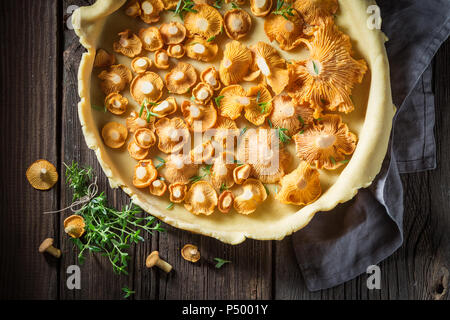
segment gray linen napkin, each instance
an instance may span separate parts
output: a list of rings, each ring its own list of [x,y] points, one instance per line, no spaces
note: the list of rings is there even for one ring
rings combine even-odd
[[[391,79],[394,103],[399,108],[393,122],[393,128],[389,150],[381,171],[370,188],[360,190],[352,201],[340,205],[330,212],[317,214],[309,225],[292,236],[293,245],[299,266],[308,289],[314,291],[336,286],[366,272],[368,266],[377,264],[391,255],[400,247],[403,241],[403,189],[399,173],[413,172],[434,169],[436,165],[436,153],[434,135],[435,108],[432,87],[432,69],[431,62],[438,49],[450,34],[450,0],[378,0],[383,19],[383,30],[390,40],[386,44],[391,70]]]

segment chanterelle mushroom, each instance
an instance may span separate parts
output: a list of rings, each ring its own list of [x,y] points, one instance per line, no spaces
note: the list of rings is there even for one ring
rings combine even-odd
[[[293,8],[299,12],[304,18],[306,22],[310,25],[319,25],[323,23],[325,19],[332,18],[337,11],[339,6],[337,0],[297,0],[293,2]]]
[[[211,215],[217,205],[218,201],[218,197],[216,192],[212,186],[208,182],[204,181],[200,181],[193,184],[186,195],[185,200],[185,208],[192,213],[196,215],[204,214],[205,215]]]
[[[199,251],[197,246],[190,244],[186,244],[181,250],[181,254],[184,260],[189,261],[195,263],[199,261],[201,257],[200,251]]]
[[[214,128],[216,129],[215,134],[213,138],[218,144],[220,148],[225,151],[234,150],[236,143],[237,137],[241,134],[235,122],[231,119],[220,116],[219,115]]]
[[[105,144],[109,147],[115,149],[121,148],[125,143],[128,136],[128,132],[125,126],[119,123],[115,122],[109,122],[103,127],[102,132],[102,136]]]
[[[254,54],[254,62],[261,73],[265,78],[267,82],[271,87],[275,94],[280,94],[289,83],[289,73],[287,69],[285,60],[281,56],[275,48],[268,44],[264,42],[259,41],[258,43],[250,47],[250,48]]]
[[[249,164],[246,164],[239,166],[234,169],[233,174],[234,181],[235,183],[240,185],[246,181],[250,176],[252,168],[251,167]]]
[[[253,14],[258,17],[262,17],[268,15],[272,7],[272,0],[250,0],[250,7]]]
[[[152,160],[141,160],[135,167],[133,181],[133,185],[137,187],[138,188],[144,188],[149,187],[151,183],[157,179],[158,173],[157,169],[154,166]]]
[[[291,136],[299,132],[303,128],[305,128],[314,121],[314,110],[306,104],[298,104],[291,98],[287,95],[283,94],[275,97],[272,102],[273,107],[273,111],[269,118],[274,128],[283,128],[287,129],[287,133]]]
[[[191,178],[197,174],[198,170],[198,166],[192,162],[192,160],[187,156],[179,154],[172,154],[167,158],[165,166],[163,170],[163,175],[168,182],[172,184],[177,183],[188,184]]]
[[[169,97],[163,101],[160,102],[151,107],[150,111],[155,114],[156,114],[158,118],[162,118],[172,114],[176,113],[178,109],[178,105],[176,99],[173,97]]]
[[[187,185],[183,183],[177,182],[169,185],[170,202],[175,203],[182,203],[185,199],[187,192]]]
[[[220,194],[218,201],[218,208],[220,212],[224,213],[228,213],[231,209],[233,207],[234,201],[235,198],[233,193],[229,190],[226,190]]]
[[[205,163],[210,161],[213,157],[215,154],[215,149],[211,141],[207,141],[201,144],[200,144],[193,148],[190,152],[190,156],[192,163],[197,164]]]
[[[200,61],[207,62],[213,61],[217,54],[219,49],[218,45],[212,42],[209,42],[201,37],[195,37],[188,41],[185,45],[186,54],[189,58]]]
[[[242,86],[238,85],[231,85],[222,89],[219,95],[221,98],[219,102],[219,107],[218,109],[220,116],[235,120],[240,117],[241,114],[244,107],[249,106],[252,102],[250,98],[248,97],[246,92]]]
[[[149,153],[149,149],[147,148],[142,148],[134,141],[136,140],[132,140],[128,145],[128,151],[130,156],[134,159],[139,161],[144,159],[147,158],[147,157]]]
[[[160,179],[157,179],[151,183],[149,187],[149,190],[151,194],[155,195],[160,197],[164,195],[167,190],[167,185],[164,181]]]
[[[160,30],[164,43],[168,45],[179,44],[183,42],[186,36],[186,29],[182,23],[176,22],[173,21],[168,23],[164,23],[160,26]]]
[[[149,58],[145,57],[137,57],[133,59],[131,63],[131,67],[134,72],[139,74],[144,73],[149,70],[152,66],[153,64],[151,60]]]
[[[239,9],[234,9],[226,12],[224,16],[224,21],[225,31],[229,38],[236,40],[240,39],[246,36],[250,30],[252,25],[252,21],[250,16],[245,10]]]
[[[277,183],[285,174],[286,169],[291,159],[289,154],[279,140],[275,130],[261,129],[250,129],[243,135],[237,150],[237,158],[241,163],[250,164],[252,168],[252,173],[250,174],[265,183]]]
[[[138,0],[132,0],[131,2],[130,0],[125,10],[125,13],[127,16],[135,18],[141,15],[141,11],[140,2],[139,4]]]
[[[148,51],[156,51],[164,47],[164,42],[161,34],[158,28],[156,27],[150,27],[145,29],[141,29],[139,32],[139,36],[142,42],[143,48]]]
[[[193,7],[191,11],[187,12],[184,18],[184,22],[189,36],[198,35],[206,39],[219,35],[223,27],[223,20],[221,15],[218,10],[217,10],[211,6],[204,4],[198,4]]]
[[[271,113],[273,108],[272,105],[272,96],[270,92],[265,85],[261,84],[250,88],[247,94],[251,101],[251,103],[244,106],[245,112],[244,116],[248,121],[257,126],[263,125],[266,119]]]
[[[37,160],[27,169],[26,176],[28,180],[32,187],[38,190],[49,190],[55,185],[58,180],[58,173],[56,169],[53,164],[52,164],[46,160]]]
[[[140,17],[143,22],[150,24],[156,22],[158,22],[160,18],[160,14],[163,10],[164,9],[164,5],[162,1],[160,0],[145,0],[140,3],[141,8],[141,12]]]
[[[153,72],[148,72],[141,74],[137,75],[133,80],[130,86],[130,90],[131,94],[135,101],[142,105],[145,100],[149,102],[155,102],[159,100],[163,94],[164,86],[163,81],[159,75]]]
[[[130,116],[126,120],[126,125],[128,130],[132,133],[141,128],[147,128],[153,131],[155,130],[154,126],[155,122],[155,117],[149,117],[147,116],[147,112],[144,110],[141,116],[136,112],[135,111],[131,112]]]
[[[179,62],[165,77],[166,85],[168,90],[173,93],[178,94],[184,94],[190,90],[197,82],[198,77],[195,69],[192,65],[183,62]]]
[[[279,44],[281,49],[286,50],[291,50],[297,47],[302,43],[301,39],[307,37],[304,33],[304,23],[303,19],[300,15],[296,10],[292,9],[291,14],[293,15],[285,15],[286,17],[272,13],[265,20],[264,25],[264,29],[266,34],[270,41],[277,41]]]
[[[157,51],[156,51],[154,56],[155,66],[159,69],[165,70],[169,68],[170,65],[169,56],[166,50],[161,49]]]
[[[190,134],[187,126],[183,120],[176,117],[171,119],[163,118],[158,121],[155,125],[156,132],[159,139],[158,147],[162,152],[167,153],[175,153],[181,150],[190,140]]]
[[[219,73],[214,67],[209,67],[202,72],[200,76],[201,82],[207,83],[208,84],[212,87],[214,91],[217,91],[221,89],[221,85]]]
[[[222,82],[225,85],[237,84],[242,81],[249,71],[253,60],[251,51],[243,44],[238,41],[234,40],[226,44],[224,52],[224,56],[221,62],[220,67],[220,78]]]
[[[120,38],[119,40],[113,43],[113,48],[115,52],[120,53],[128,57],[133,58],[138,55],[142,53],[142,43],[138,36],[131,32],[132,31],[128,29],[118,34]]]
[[[186,52],[184,46],[181,44],[175,44],[173,45],[169,45],[167,49],[167,54],[171,57],[178,59],[180,59],[184,56]]]
[[[310,56],[307,60],[299,61],[295,61],[289,68],[291,76],[291,81],[288,92],[291,97],[299,103],[310,103],[311,107],[316,110],[315,117],[318,118],[320,111],[324,108],[331,111],[336,111],[348,113],[354,110],[354,105],[350,97],[353,86],[357,83],[361,83],[367,70],[367,63],[363,60],[355,60],[351,55],[352,46],[349,37],[338,30],[331,20],[319,27],[312,42],[305,42],[310,51]]]
[[[128,99],[122,96],[121,94],[117,93],[112,93],[106,97],[105,100],[105,105],[108,110],[109,111],[113,114],[117,115],[121,115],[125,113],[127,109],[128,103]]]
[[[237,212],[246,215],[253,213],[257,209],[258,205],[265,201],[267,198],[267,192],[263,184],[259,180],[253,179],[249,179],[245,181],[240,189],[240,194],[235,198],[234,203],[234,207]]]
[[[225,190],[230,188],[234,185],[233,172],[236,167],[235,158],[233,154],[228,152],[222,152],[218,157],[214,159],[213,165],[211,171],[211,182],[216,190]]]
[[[190,130],[194,132],[204,132],[209,129],[213,128],[217,120],[217,111],[211,102],[206,106],[198,105],[186,100],[181,104],[181,110]]]
[[[212,87],[208,84],[203,82],[201,82],[196,85],[192,91],[192,97],[194,98],[194,102],[198,104],[204,105],[208,104],[211,100],[213,96],[214,92]]]
[[[116,59],[114,54],[109,54],[106,50],[102,49],[98,49],[98,51],[97,51],[94,63],[94,67],[108,67],[116,63]]]
[[[305,205],[312,203],[320,197],[322,191],[319,177],[319,173],[316,169],[312,169],[306,162],[301,162],[297,169],[284,177],[281,181],[281,188],[276,195],[276,199],[286,204]]]
[[[64,220],[64,230],[67,234],[73,238],[80,238],[85,232],[85,223],[84,218],[78,215],[72,215]]]
[[[99,79],[102,80],[100,83],[101,88],[105,95],[108,95],[115,92],[120,92],[125,89],[127,85],[131,82],[132,78],[132,74],[130,70],[125,66],[120,64],[118,65],[113,65],[106,70],[102,71],[98,76]]]
[[[345,156],[350,155],[355,151],[357,140],[356,135],[350,132],[347,125],[343,123],[340,115],[324,115],[321,120],[316,124],[312,125],[305,129],[303,133],[299,133],[292,137],[296,145],[297,156],[303,160],[310,164],[315,164],[318,169],[323,168],[333,170],[338,168],[346,163]]]
[[[151,148],[152,146],[156,144],[156,137],[152,130],[151,130],[147,128],[139,128],[134,134],[134,141],[140,148],[147,149]]]

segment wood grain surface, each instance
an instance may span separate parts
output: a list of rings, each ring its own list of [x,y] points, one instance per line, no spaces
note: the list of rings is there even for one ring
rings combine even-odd
[[[436,136],[438,148],[438,170],[401,176],[405,189],[404,245],[392,256],[380,264],[382,275],[382,290],[368,290],[366,284],[367,274],[334,288],[312,293],[307,290],[296,263],[290,237],[280,241],[249,241],[237,246],[230,246],[213,239],[193,234],[167,226],[168,232],[146,237],[146,241],[130,249],[131,261],[128,277],[115,275],[107,261],[98,255],[89,256],[81,267],[81,290],[69,290],[66,285],[68,265],[77,264],[77,252],[61,227],[65,215],[42,215],[43,211],[65,207],[71,202],[71,194],[63,184],[64,164],[74,161],[93,167],[98,175],[100,190],[105,190],[111,205],[117,208],[129,203],[129,198],[120,190],[111,190],[93,152],[86,147],[77,115],[77,70],[83,50],[73,31],[68,29],[66,23],[73,5],[90,5],[94,0],[2,0],[0,4],[0,32],[1,100],[1,162],[0,285],[0,299],[122,299],[121,288],[126,286],[137,292],[132,299],[401,299],[449,299],[448,290],[450,259],[450,161],[448,161],[450,140],[450,40],[441,49],[434,60],[434,89],[436,96]],[[57,166],[61,178],[58,186],[47,192],[34,191],[25,179],[25,171],[32,162],[42,158],[48,159]],[[162,257],[174,266],[174,272],[168,275],[145,268],[145,258],[152,250],[159,250]],[[45,237],[52,237],[64,253],[59,261],[39,254],[37,248]],[[178,252],[186,242],[198,245],[204,258],[203,262],[195,265],[184,261]],[[219,270],[214,268],[212,261],[216,256],[233,262]]]

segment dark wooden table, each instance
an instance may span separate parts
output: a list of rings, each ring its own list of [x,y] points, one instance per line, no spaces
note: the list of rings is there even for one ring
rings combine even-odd
[[[49,192],[34,191],[25,179],[25,170],[35,159],[45,158],[57,165],[60,175],[65,174],[61,163],[74,160],[93,167],[99,176],[101,190],[106,190],[112,205],[118,208],[129,201],[122,191],[110,189],[93,152],[86,147],[77,116],[77,68],[83,49],[72,31],[66,28],[66,19],[70,14],[69,5],[89,5],[92,0],[2,0],[0,4],[1,119],[1,162],[0,285],[0,298],[17,299],[122,299],[121,288],[126,286],[136,291],[134,299],[431,299],[448,299],[447,287],[450,262],[450,163],[449,159],[450,131],[450,40],[445,44],[435,58],[434,78],[437,112],[436,134],[439,166],[437,170],[402,176],[405,192],[404,246],[380,265],[382,276],[382,289],[370,291],[366,286],[367,274],[332,289],[312,293],[307,290],[297,267],[290,238],[279,241],[247,241],[239,246],[230,246],[215,240],[168,227],[168,232],[147,237],[145,242],[131,248],[132,261],[129,276],[116,276],[107,261],[97,255],[89,257],[81,269],[81,290],[67,290],[66,283],[68,266],[76,263],[76,251],[61,227],[63,215],[42,215],[43,211],[66,206],[72,198],[62,180]],[[219,270],[207,265],[193,265],[182,260],[178,251],[185,243],[193,243],[199,246],[204,256],[230,259],[233,263]],[[167,277],[156,270],[147,270],[144,265],[145,256],[153,250],[159,250],[162,256],[174,266],[175,271]],[[37,248],[45,237],[53,237],[63,252],[62,258],[57,261],[39,254]]]

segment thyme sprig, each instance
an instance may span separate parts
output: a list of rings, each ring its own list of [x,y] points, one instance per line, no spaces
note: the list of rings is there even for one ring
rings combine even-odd
[[[279,139],[282,143],[286,143],[291,140],[291,137],[285,133],[289,130],[285,128],[278,128],[277,130]]]
[[[109,260],[115,273],[128,274],[127,268],[130,258],[127,251],[133,243],[137,243],[144,240],[141,233],[146,232],[152,235],[154,231],[160,232],[164,232],[160,222],[150,215],[143,215],[140,208],[132,204],[125,205],[120,211],[108,206],[106,196],[103,192],[95,196],[80,209],[76,213],[84,218],[87,227],[86,232],[82,239],[71,239],[79,250],[78,259],[79,263],[83,263],[85,259],[84,253],[87,251],[94,252],[99,252]],[[73,191],[73,200],[75,201],[87,196],[89,192],[89,186],[93,181],[94,177],[92,169],[83,167],[73,161],[70,166],[66,165],[66,182]]]
[[[276,10],[273,11],[273,14],[282,16],[287,20],[289,20],[289,16],[294,16],[294,10],[292,7],[292,3],[288,3],[285,7],[285,1],[283,0],[278,0],[277,3]]]
[[[179,0],[179,1],[175,9],[170,11],[173,11],[175,15],[179,16],[181,20],[184,20],[184,15],[186,12],[190,12],[197,13],[198,11],[192,8],[196,5],[195,4],[193,1],[189,0]]]

